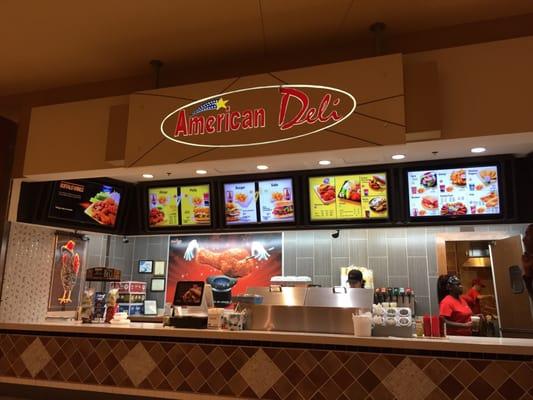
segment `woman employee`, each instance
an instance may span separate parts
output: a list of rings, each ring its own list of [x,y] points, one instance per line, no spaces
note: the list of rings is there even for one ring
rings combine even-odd
[[[361,271],[356,269],[353,269],[349,271],[347,281],[351,289],[352,288],[364,288],[365,282],[363,279],[363,276]]]
[[[463,288],[458,277],[454,275],[449,274],[447,275],[441,275],[438,280],[438,295],[440,306],[440,315],[444,317],[448,335],[455,335],[468,336],[472,335],[472,311],[464,299],[462,298]]]

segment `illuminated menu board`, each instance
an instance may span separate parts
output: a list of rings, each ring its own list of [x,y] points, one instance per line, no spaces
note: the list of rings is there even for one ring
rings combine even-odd
[[[294,213],[293,190],[292,179],[280,179],[235,183],[229,183],[224,185],[225,206],[225,220],[227,225],[245,224],[294,222]]]
[[[387,174],[383,173],[313,177],[309,178],[309,189],[310,221],[371,219],[388,218],[387,187]]]
[[[181,206],[181,217],[182,225],[209,225],[211,221],[210,210],[210,201],[209,184],[204,185],[188,186],[183,186],[180,188]]]
[[[410,217],[435,217],[448,216],[459,217],[469,215],[489,215],[500,214],[500,199],[498,187],[498,168],[494,166],[477,167],[431,170],[407,171],[409,189],[409,211]]]
[[[163,187],[149,188],[148,191],[149,209],[148,222],[151,228],[179,226],[211,225],[211,220],[209,184],[204,185]]]

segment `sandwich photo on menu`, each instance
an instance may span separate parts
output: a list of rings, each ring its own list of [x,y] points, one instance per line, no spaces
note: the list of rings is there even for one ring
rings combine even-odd
[[[278,201],[274,203],[274,207],[272,211],[272,215],[276,218],[281,219],[293,218],[294,216],[294,206],[292,201],[282,200],[283,201]]]
[[[292,179],[278,179],[258,182],[260,210],[260,221],[263,223],[290,222],[294,222],[294,211],[293,192]]]

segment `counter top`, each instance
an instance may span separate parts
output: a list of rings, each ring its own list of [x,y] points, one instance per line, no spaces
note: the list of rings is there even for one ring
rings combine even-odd
[[[90,324],[83,324],[68,322],[48,322],[27,324],[17,323],[0,323],[0,331],[7,331],[28,332],[32,334],[60,333],[71,334],[103,335],[132,336],[151,336],[155,338],[179,338],[190,339],[252,341],[344,346],[350,346],[374,348],[393,348],[415,350],[475,353],[485,353],[533,356],[533,339],[498,338],[490,337],[469,337],[453,336],[438,339],[418,338],[371,337],[365,338],[348,335],[323,334],[319,333],[284,332],[260,331],[235,331],[198,329],[183,329],[164,327],[157,323],[132,323],[128,325]]]

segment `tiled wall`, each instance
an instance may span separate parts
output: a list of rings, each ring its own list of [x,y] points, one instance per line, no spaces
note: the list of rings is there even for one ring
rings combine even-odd
[[[503,231],[515,234],[523,233],[526,224],[491,225],[407,228],[355,229],[342,230],[337,240],[331,237],[332,230],[315,230],[284,232],[284,275],[307,275],[312,277],[314,282],[326,286],[338,285],[340,281],[340,267],[352,265],[373,268],[375,286],[412,287],[417,295],[417,312],[424,313],[437,310],[436,289],[437,270],[435,246],[436,233],[466,230],[485,231]],[[12,224],[0,312],[0,320],[27,322],[45,320],[53,253],[53,229],[21,224]],[[123,243],[122,237],[91,234],[88,246],[87,267],[107,265],[121,269],[123,280],[138,280],[150,282],[152,275],[138,274],[138,259],[168,260],[168,236],[148,236],[130,237],[128,243]],[[164,303],[164,292],[151,293],[148,285],[147,298],[156,300],[161,309]],[[110,241],[108,261],[106,259],[106,249],[108,237]]]
[[[284,275],[305,275],[313,277],[314,283],[329,286],[340,284],[340,268],[349,265],[370,267],[374,272],[374,283],[376,287],[410,287],[415,290],[417,302],[417,310],[419,314],[438,310],[436,294],[437,266],[435,244],[435,234],[443,232],[476,231],[503,231],[515,234],[524,233],[526,224],[496,225],[411,227],[406,228],[360,229],[341,230],[339,237],[335,239],[331,237],[333,230],[319,230],[284,232]]]

